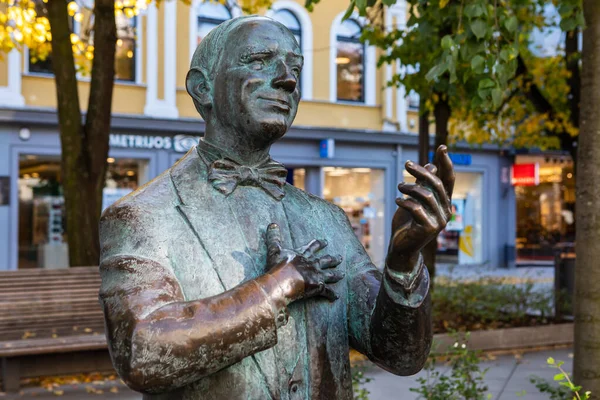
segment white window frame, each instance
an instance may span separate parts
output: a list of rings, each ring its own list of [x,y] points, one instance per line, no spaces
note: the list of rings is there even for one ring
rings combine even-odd
[[[300,24],[301,28],[301,49],[304,59],[304,63],[301,75],[301,82],[302,86],[301,95],[303,100],[313,100],[313,33],[312,22],[309,14],[305,8],[294,1],[288,0],[279,0],[274,3],[265,15],[271,18],[277,11],[286,10],[292,13],[296,17]]]
[[[329,65],[330,69],[329,78],[330,96],[329,100],[334,103],[363,105],[372,106],[376,105],[376,47],[365,43],[364,63],[365,67],[363,79],[364,102],[348,102],[337,99],[337,69],[335,61],[337,54],[337,38],[339,29],[341,26],[343,17],[346,12],[341,12],[335,18],[331,26],[330,37],[330,56]],[[365,17],[360,17],[355,11],[350,17],[358,22],[363,27],[366,23]]]

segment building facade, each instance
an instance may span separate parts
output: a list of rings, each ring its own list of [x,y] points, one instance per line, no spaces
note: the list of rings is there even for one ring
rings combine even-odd
[[[306,61],[300,79],[302,99],[294,125],[284,139],[273,147],[271,155],[289,168],[289,182],[339,205],[345,210],[356,232],[377,265],[383,266],[397,196],[396,183],[412,178],[404,174],[404,162],[417,159],[417,114],[404,89],[386,88],[385,83],[395,71],[393,66],[376,69],[378,50],[358,40],[363,21],[356,15],[342,23],[346,2],[339,0],[319,4],[312,13],[306,12],[301,1],[279,0],[266,14],[290,27],[300,45]],[[204,132],[204,125],[185,89],[185,79],[193,51],[208,31],[226,19],[240,15],[239,7],[212,3],[170,1],[157,8],[153,5],[138,15],[118,17],[117,76],[113,100],[113,119],[110,142],[109,168],[103,202],[105,206],[161,173],[197,142]],[[26,52],[11,52],[0,64],[0,270],[36,267],[50,268],[67,265],[68,232],[64,232],[60,180],[60,145],[57,125],[55,88],[50,63],[35,60]],[[515,244],[515,194],[509,178],[512,159],[494,148],[473,149],[458,146],[452,150],[457,172],[455,195],[456,218],[440,239],[440,249],[454,262],[499,265],[507,263],[507,249]],[[405,4],[401,1],[386,13],[387,26],[403,27],[407,17]],[[85,103],[89,82],[82,76],[79,84],[81,102]]]

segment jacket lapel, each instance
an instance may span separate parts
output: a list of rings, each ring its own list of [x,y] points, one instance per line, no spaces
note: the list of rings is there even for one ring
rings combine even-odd
[[[314,399],[339,399],[336,383],[335,368],[332,364],[333,358],[329,356],[328,343],[328,329],[334,304],[321,298],[306,299],[306,327],[308,358],[310,381],[309,398]],[[329,244],[324,250],[325,254],[337,255],[335,246],[325,231],[326,222],[331,220],[331,213],[324,207],[317,207],[312,204],[308,195],[298,189],[287,186],[286,195],[283,200],[284,207],[291,229],[292,240],[295,248],[302,246],[314,239],[328,238]],[[336,302],[345,300],[341,298]]]
[[[180,202],[176,207],[194,234],[212,262],[211,268],[215,270],[223,291],[230,290],[244,281],[246,276],[255,276],[247,271],[255,271],[254,261],[246,247],[246,242],[225,196],[213,188],[207,179],[207,168],[194,147],[171,169],[172,180]],[[252,357],[271,393],[274,398],[278,397],[277,373],[273,350],[269,349],[256,354]],[[275,379],[268,379],[269,375]]]

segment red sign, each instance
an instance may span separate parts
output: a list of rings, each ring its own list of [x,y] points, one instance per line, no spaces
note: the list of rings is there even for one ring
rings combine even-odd
[[[539,163],[533,163],[531,164],[516,164],[512,166],[511,181],[512,185],[517,186],[534,186],[539,184]]]

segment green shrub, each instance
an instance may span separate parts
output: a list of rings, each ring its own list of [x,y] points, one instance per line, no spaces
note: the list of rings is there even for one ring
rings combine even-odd
[[[531,377],[530,380],[540,392],[549,394],[549,400],[589,400],[591,395],[589,391],[581,393],[582,387],[573,384],[569,374],[561,366],[565,363],[562,361],[556,361],[551,357],[547,359],[547,364],[552,368],[556,368],[559,372],[554,377],[554,383],[548,381],[542,378],[535,376]]]
[[[485,394],[488,388],[484,383],[484,376],[488,369],[482,370],[480,366],[479,353],[468,349],[466,341],[461,344],[457,335],[457,342],[441,354],[432,351],[424,369],[426,376],[417,379],[419,387],[410,389],[411,391],[420,394],[419,398],[430,400],[481,400],[492,397]],[[440,367],[443,365],[450,365],[450,372],[442,373]],[[469,339],[467,333],[464,340]]]
[[[482,277],[470,281],[447,278],[439,279],[432,294],[434,331],[437,333],[451,331],[469,331],[524,326],[532,326],[546,324],[553,322],[552,314],[554,292],[535,290],[533,280],[520,280],[492,277]]]

